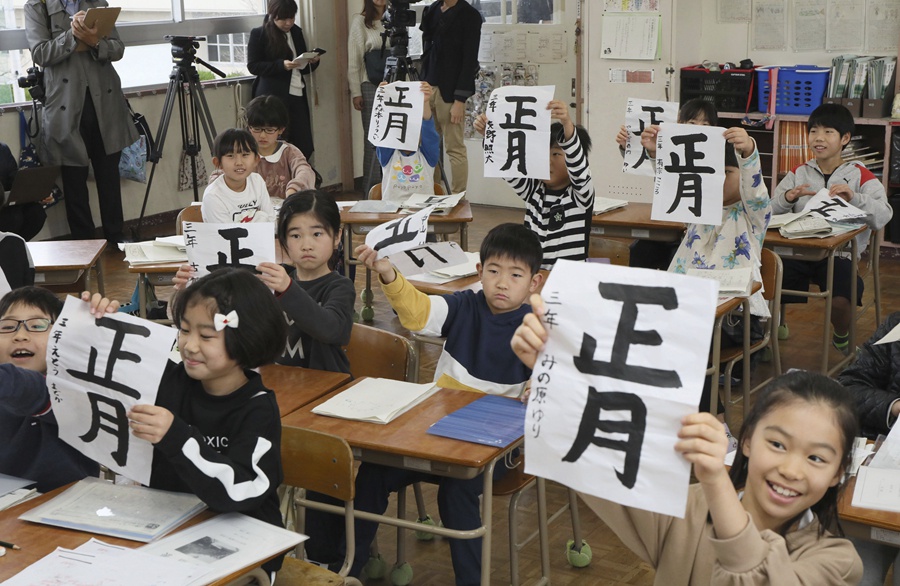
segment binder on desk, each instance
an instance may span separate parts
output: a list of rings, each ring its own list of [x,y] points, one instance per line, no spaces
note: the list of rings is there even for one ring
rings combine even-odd
[[[526,410],[526,404],[512,398],[493,395],[486,395],[437,421],[428,430],[429,434],[501,448],[508,446],[523,435]]]

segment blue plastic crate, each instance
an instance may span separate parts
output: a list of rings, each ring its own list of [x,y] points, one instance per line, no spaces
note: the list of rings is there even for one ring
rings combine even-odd
[[[829,68],[823,67],[801,65],[792,67],[784,66],[777,66],[778,72],[777,87],[775,93],[775,114],[808,114],[821,104],[828,84]],[[769,70],[775,66],[757,68],[758,103],[760,111],[765,112],[768,108],[771,90],[768,78]]]

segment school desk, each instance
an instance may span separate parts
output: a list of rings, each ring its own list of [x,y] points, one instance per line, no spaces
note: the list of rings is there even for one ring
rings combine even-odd
[[[103,279],[101,256],[108,242],[102,239],[87,240],[27,242],[27,247],[35,266],[35,284],[57,292],[78,293],[88,289],[87,281],[91,269],[95,270],[98,289],[101,294],[106,295]]]
[[[651,204],[630,202],[627,206],[592,216],[591,226],[591,236],[598,236],[670,242],[676,242],[681,239],[685,230],[685,224],[679,222],[659,221],[651,220]]]
[[[447,537],[470,538],[483,537],[481,583],[487,586],[490,582],[492,498],[493,476],[494,466],[502,457],[521,443],[521,439],[506,448],[496,448],[427,434],[427,430],[436,421],[483,396],[481,393],[446,389],[442,389],[388,424],[383,425],[316,415],[311,410],[316,406],[344,390],[340,388],[326,396],[295,411],[282,419],[282,425],[311,429],[339,436],[348,442],[356,458],[363,461],[457,478],[473,478],[483,472],[482,527],[468,531],[457,531],[445,528],[420,524],[396,517],[353,511],[356,517],[419,531],[425,531]]]
[[[855,230],[827,238],[812,238],[792,239],[784,238],[777,229],[768,229],[763,246],[772,250],[782,258],[807,261],[818,261],[827,258],[826,290],[818,292],[798,291],[783,289],[781,294],[825,299],[821,362],[821,373],[830,375],[840,371],[855,358],[856,338],[857,286],[858,256],[858,248],[855,236],[867,229],[864,225]],[[851,298],[850,302],[852,313],[849,330],[849,343],[850,353],[829,370],[829,351],[831,347],[832,337],[830,318],[832,308],[834,263],[836,253],[845,248],[849,242],[853,260],[851,274]]]
[[[712,335],[710,365],[705,373],[711,377],[711,388],[717,391],[710,393],[710,411],[714,416],[717,412],[718,382],[719,376],[721,349],[721,337],[724,318],[739,306],[742,306],[742,316],[744,328],[743,345],[743,354],[745,358],[743,362],[743,377],[750,377],[750,361],[746,359],[749,355],[750,343],[750,328],[748,323],[750,314],[749,297],[732,297],[717,305]],[[762,286],[760,282],[754,282],[751,288],[751,295],[760,290]]]
[[[359,264],[352,256],[353,248],[352,239],[353,235],[365,235],[376,226],[391,220],[403,218],[408,216],[400,213],[389,214],[385,213],[367,213],[351,212],[347,209],[341,209],[341,222],[346,227],[343,231],[344,261],[346,267]],[[434,233],[444,235],[459,232],[460,245],[463,250],[468,250],[468,239],[467,235],[468,225],[473,219],[470,203],[466,199],[462,199],[452,210],[443,214],[432,214],[429,218],[429,225],[434,225]],[[372,306],[373,296],[371,285],[371,271],[366,268],[366,285],[362,295],[364,306],[360,314],[363,320],[370,321],[374,318],[374,311]]]
[[[351,378],[350,374],[274,364],[269,364],[259,368],[259,372],[262,377],[263,384],[274,392],[280,412],[282,418],[303,406],[346,384]]]
[[[49,500],[69,488],[71,484],[0,512],[0,539],[12,542],[20,546],[21,550],[7,549],[6,555],[0,558],[0,584],[59,547],[74,549],[94,537],[107,543],[132,548],[141,547],[144,543],[104,535],[24,521],[17,519],[21,514]],[[213,586],[223,586],[283,553],[294,548],[291,546],[276,554],[212,583]],[[177,528],[175,532],[211,518],[217,514],[207,509]]]
[[[900,548],[900,513],[855,507],[851,504],[856,480],[855,475],[848,482],[838,504],[838,512],[842,528],[847,536],[888,544]]]

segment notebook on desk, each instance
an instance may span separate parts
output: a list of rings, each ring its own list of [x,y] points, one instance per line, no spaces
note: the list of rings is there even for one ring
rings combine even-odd
[[[524,424],[527,405],[515,399],[494,395],[486,395],[437,421],[427,430],[429,434],[501,448],[509,445],[524,435]]]
[[[43,166],[39,167],[22,168],[17,171],[7,199],[5,205],[9,206],[40,202],[50,196],[60,172],[60,166]]]

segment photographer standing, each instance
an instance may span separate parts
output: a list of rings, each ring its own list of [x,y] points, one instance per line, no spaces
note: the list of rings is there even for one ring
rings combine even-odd
[[[452,193],[459,193],[466,190],[468,173],[467,155],[464,141],[465,101],[475,93],[474,79],[479,70],[478,55],[483,18],[479,12],[464,0],[436,0],[425,10],[420,28],[423,33],[422,79],[438,89],[433,95],[431,105],[436,127],[443,139],[444,148],[449,158],[452,171]]]
[[[124,241],[120,177],[118,168],[121,151],[138,139],[121,87],[120,79],[110,62],[123,58],[124,46],[114,27],[107,37],[98,37],[96,26],[88,27],[83,20],[88,9],[109,6],[105,0],[27,0],[24,8],[26,35],[34,63],[43,66],[46,97],[42,108],[38,150],[44,164],[62,166],[62,179],[68,223],[72,237],[76,239],[93,239],[95,227],[91,213],[87,181],[89,160],[92,165],[97,186],[104,237],[111,242]],[[84,50],[75,50],[80,44]]]

